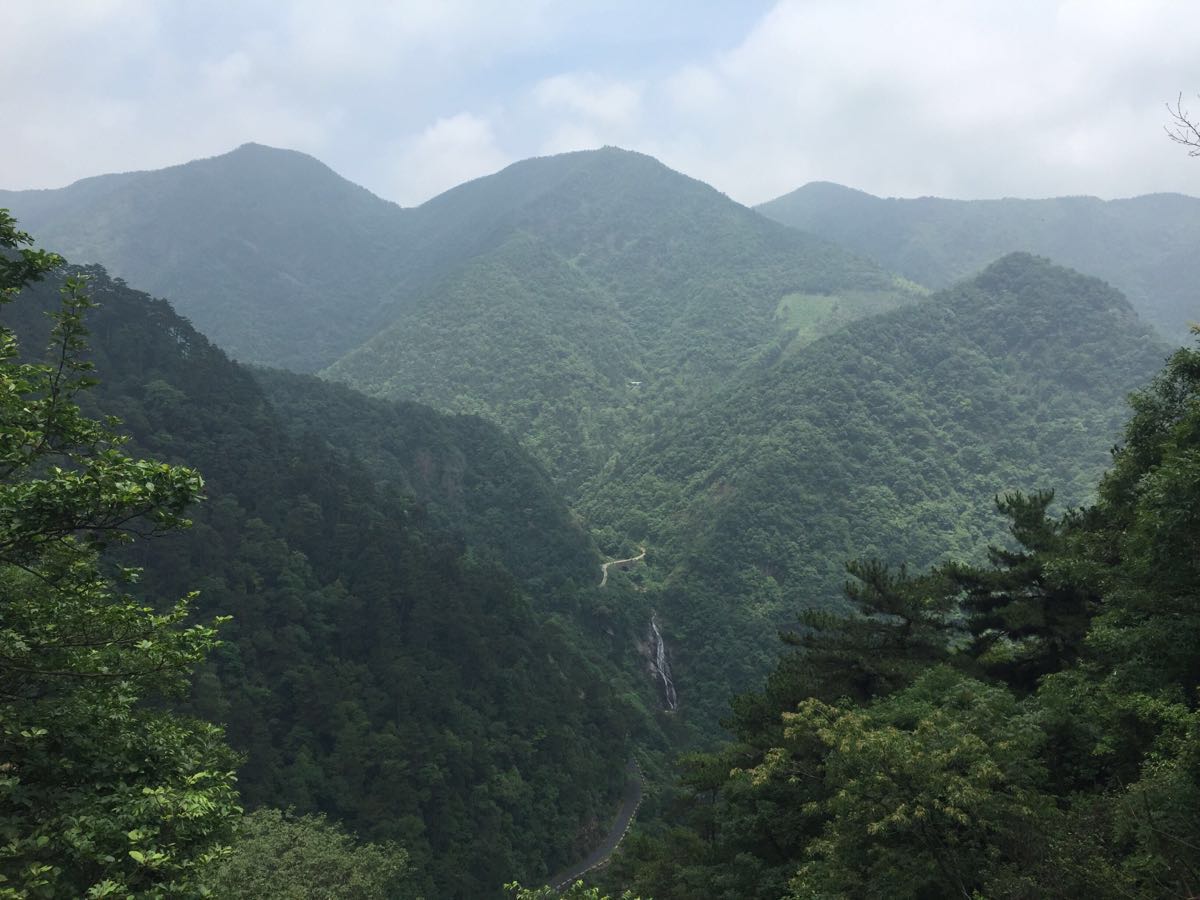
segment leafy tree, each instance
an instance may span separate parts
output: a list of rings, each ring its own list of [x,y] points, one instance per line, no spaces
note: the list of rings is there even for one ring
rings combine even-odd
[[[233,900],[260,898],[267,900],[395,900],[416,896],[408,884],[411,868],[407,851],[391,843],[357,845],[353,836],[319,815],[298,816],[274,809],[261,809],[245,817],[231,852],[217,864],[209,885],[216,896]]]
[[[763,763],[768,768],[781,767],[822,779],[828,792],[822,806],[829,820],[820,838],[812,842],[792,885],[793,897],[836,896],[875,897],[968,897],[984,888],[994,870],[994,862],[1038,853],[1028,834],[1040,830],[1054,805],[1039,787],[1044,776],[1035,754],[1043,735],[1007,690],[968,679],[946,666],[930,669],[910,688],[862,710],[848,703],[832,705],[811,699],[784,717],[786,742]],[[814,757],[811,752],[814,735],[824,750]]]
[[[617,862],[639,888],[653,887],[660,900],[693,896],[698,883],[714,898],[854,897],[1124,898],[1195,897],[1200,880],[1200,687],[1200,556],[1200,349],[1181,349],[1148,387],[1131,397],[1134,412],[1092,507],[1050,517],[1051,493],[1009,494],[997,504],[1010,521],[1011,547],[992,549],[988,565],[944,565],[919,576],[892,576],[881,566],[857,567],[860,582],[849,595],[859,613],[844,618],[808,617],[818,628],[793,639],[800,651],[785,654],[762,694],[737,700],[731,725],[739,742],[688,763],[681,779],[695,800],[666,838],[632,843],[637,859]]]
[[[106,563],[102,553],[111,545],[187,525],[183,510],[202,495],[202,478],[189,468],[127,457],[112,424],[83,417],[75,397],[94,383],[86,361],[83,316],[90,305],[81,279],[67,279],[54,327],[50,363],[20,363],[13,331],[0,326],[0,761],[0,897],[184,897],[204,895],[200,872],[221,850],[239,813],[230,753],[217,727],[186,719],[146,701],[184,690],[191,670],[216,643],[214,625],[185,625],[189,597],[160,613],[126,593],[139,571]],[[0,209],[0,290],[3,302],[62,262],[56,256],[28,248],[31,239]]]
[[[577,881],[562,892],[546,887],[532,889],[526,888],[515,882],[507,884],[505,888],[509,893],[511,900],[554,900],[559,897],[563,900],[640,900],[627,890],[618,899],[602,893],[598,888],[587,888],[582,881]]]
[[[1200,348],[1184,348],[1174,353],[1152,385],[1130,398],[1135,412],[1125,431],[1125,441],[1100,487],[1100,498],[1087,531],[1088,543],[1082,550],[1095,562],[1105,593],[1105,603],[1090,641],[1124,686],[1152,692],[1167,690],[1195,705],[1200,678],[1200,561],[1195,542],[1200,530]]]

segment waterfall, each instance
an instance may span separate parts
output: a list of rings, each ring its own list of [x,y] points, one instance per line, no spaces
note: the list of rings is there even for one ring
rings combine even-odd
[[[651,668],[656,677],[661,681],[663,687],[666,709],[674,712],[677,708],[677,694],[673,681],[664,641],[658,626],[656,613],[652,613],[650,624],[651,649],[652,655]]]

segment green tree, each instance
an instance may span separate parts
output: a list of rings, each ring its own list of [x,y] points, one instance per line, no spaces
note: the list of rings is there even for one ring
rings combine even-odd
[[[1027,694],[1035,689],[1040,678],[1077,660],[1082,649],[1084,637],[1101,600],[1097,589],[1076,568],[1062,563],[1069,550],[1068,537],[1079,516],[1072,512],[1057,520],[1046,513],[1054,497],[1053,491],[1039,491],[1028,495],[1014,491],[996,499],[997,509],[1010,520],[1009,530],[1017,547],[989,547],[989,566],[949,563],[942,571],[963,593],[962,605],[973,640],[968,651],[985,671]]]
[[[185,690],[191,669],[216,642],[214,625],[185,625],[190,596],[161,613],[129,594],[139,571],[115,565],[102,554],[108,546],[187,525],[183,510],[202,495],[202,479],[193,469],[126,457],[112,421],[100,422],[82,415],[75,396],[95,383],[86,360],[84,280],[67,278],[47,363],[20,362],[16,336],[0,326],[0,897],[187,897],[207,894],[200,881],[204,865],[220,853],[239,813],[232,769],[235,761],[218,728],[167,712],[159,699]],[[0,209],[0,301],[8,304],[22,287],[56,269],[61,259],[33,248],[6,211]]]
[[[274,809],[261,809],[245,817],[231,853],[218,863],[210,883],[215,896],[236,900],[243,897],[270,900],[391,900],[416,896],[409,883],[411,868],[407,852],[393,843],[357,845],[353,836],[318,815],[297,816]]]
[[[850,703],[831,705],[815,699],[803,702],[795,713],[785,713],[785,743],[767,757],[764,768],[785,767],[795,778],[819,777],[828,791],[822,806],[829,818],[822,836],[807,847],[807,858],[792,883],[793,897],[972,897],[978,890],[994,897],[989,881],[995,876],[995,862],[1037,856],[1039,848],[1028,840],[1029,833],[1041,833],[1053,810],[1052,800],[1040,790],[1044,774],[1035,754],[1044,736],[1007,690],[968,679],[948,667],[933,667],[910,688],[862,709]],[[814,736],[823,747],[823,753],[812,754]]]

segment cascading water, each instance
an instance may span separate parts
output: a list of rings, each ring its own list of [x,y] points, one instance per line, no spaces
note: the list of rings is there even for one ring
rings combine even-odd
[[[651,668],[662,684],[666,708],[674,712],[677,708],[677,694],[673,681],[664,641],[658,626],[656,613],[652,613],[650,624],[651,649],[652,655]]]

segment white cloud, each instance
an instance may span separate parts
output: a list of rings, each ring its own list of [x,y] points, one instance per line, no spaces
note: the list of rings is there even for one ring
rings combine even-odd
[[[249,139],[311,152],[354,180],[406,204],[527,155],[611,144],[643,150],[747,203],[761,201],[814,179],[836,180],[881,194],[975,196],[1089,193],[1124,195],[1155,190],[1196,191],[1200,166],[1164,139],[1165,100],[1199,91],[1200,21],[1192,0],[783,0],[757,18],[680,3],[675,7],[592,0],[515,0],[502,6],[483,0],[291,0],[214,0],[202,5],[133,0],[6,0],[0,51],[0,115],[7,124],[0,159],[5,187],[53,186],[96,172],[160,166],[225,151]],[[715,27],[692,30],[700,44],[680,48],[681,15],[708,15]]]
[[[391,166],[392,175],[390,196],[405,205],[414,205],[467,180],[493,172],[512,161],[498,147],[491,123],[486,119],[467,113],[461,113],[437,121],[410,139],[400,142]]]
[[[584,120],[610,126],[628,126],[633,122],[639,110],[641,95],[640,88],[632,83],[605,80],[594,75],[563,74],[544,79],[533,88],[533,96],[540,105],[552,114],[566,111]]]
[[[646,118],[661,125],[647,138],[668,161],[710,180],[745,202],[760,201],[814,179],[836,180],[880,193],[971,196],[1075,193],[1123,194],[1158,189],[1188,190],[1199,173],[1162,138],[1163,102],[1193,77],[1192,61],[1200,54],[1200,20],[1188,2],[991,1],[963,4],[918,0],[895,4],[857,0],[787,0],[778,4],[737,46],[702,65],[693,64],[664,80],[659,92],[662,108]]]

